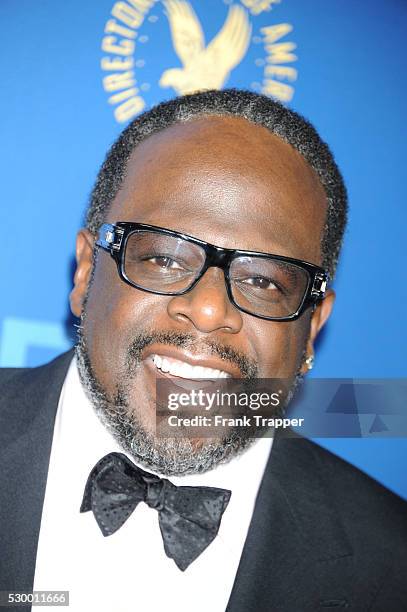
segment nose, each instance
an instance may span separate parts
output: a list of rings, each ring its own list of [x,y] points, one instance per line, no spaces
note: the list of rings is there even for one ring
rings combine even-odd
[[[230,301],[227,294],[224,275],[221,269],[212,267],[208,269],[194,288],[184,295],[174,296],[168,303],[167,310],[170,317],[178,322],[190,323],[199,331],[205,333],[216,331],[223,331],[229,333],[238,333],[242,327],[243,322],[241,313]]]

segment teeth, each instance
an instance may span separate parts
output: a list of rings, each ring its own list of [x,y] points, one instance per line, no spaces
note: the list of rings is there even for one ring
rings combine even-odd
[[[200,366],[193,366],[184,362],[172,359],[170,360],[158,355],[153,355],[153,361],[157,368],[166,373],[176,376],[187,378],[227,378],[231,376],[224,371]]]

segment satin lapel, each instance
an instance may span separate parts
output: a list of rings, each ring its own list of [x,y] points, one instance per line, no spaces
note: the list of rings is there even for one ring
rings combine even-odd
[[[249,610],[286,612],[324,609],[334,606],[345,607],[350,591],[343,593],[343,585],[351,586],[353,566],[352,549],[348,541],[343,527],[329,496],[329,484],[323,477],[324,470],[317,446],[302,438],[283,438],[276,436],[258,496],[253,517],[228,606],[227,612],[245,612]]]
[[[1,422],[0,443],[0,539],[1,543],[0,566],[0,590],[31,590],[33,582],[37,545],[50,455],[55,417],[62,385],[73,354],[72,350],[48,364],[39,368],[16,371],[2,387],[0,418]]]

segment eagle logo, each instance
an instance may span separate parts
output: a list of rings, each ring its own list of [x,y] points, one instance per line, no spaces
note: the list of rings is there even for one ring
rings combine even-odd
[[[164,71],[160,78],[159,85],[164,88],[172,87],[178,95],[182,95],[206,89],[221,89],[229,77],[231,72],[243,59],[249,45],[251,34],[251,25],[246,11],[243,7],[236,5],[230,7],[226,20],[222,28],[206,47],[204,34],[199,20],[190,3],[183,0],[164,0],[164,4],[169,22],[174,49],[183,64],[183,68],[172,68]]]

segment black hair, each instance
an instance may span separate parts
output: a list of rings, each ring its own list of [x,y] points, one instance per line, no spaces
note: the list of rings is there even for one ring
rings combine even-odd
[[[302,116],[269,97],[245,90],[228,89],[205,91],[183,96],[161,103],[139,116],[127,126],[110,149],[99,172],[91,196],[87,216],[87,227],[95,235],[105,219],[107,211],[121,187],[126,174],[127,163],[136,146],[150,136],[165,129],[174,124],[188,121],[195,117],[209,115],[242,117],[253,123],[264,127],[297,150],[315,171],[325,191],[328,203],[324,229],[321,241],[322,265],[333,279],[347,221],[347,194],[343,179],[328,145],[322,140],[313,126]]]

